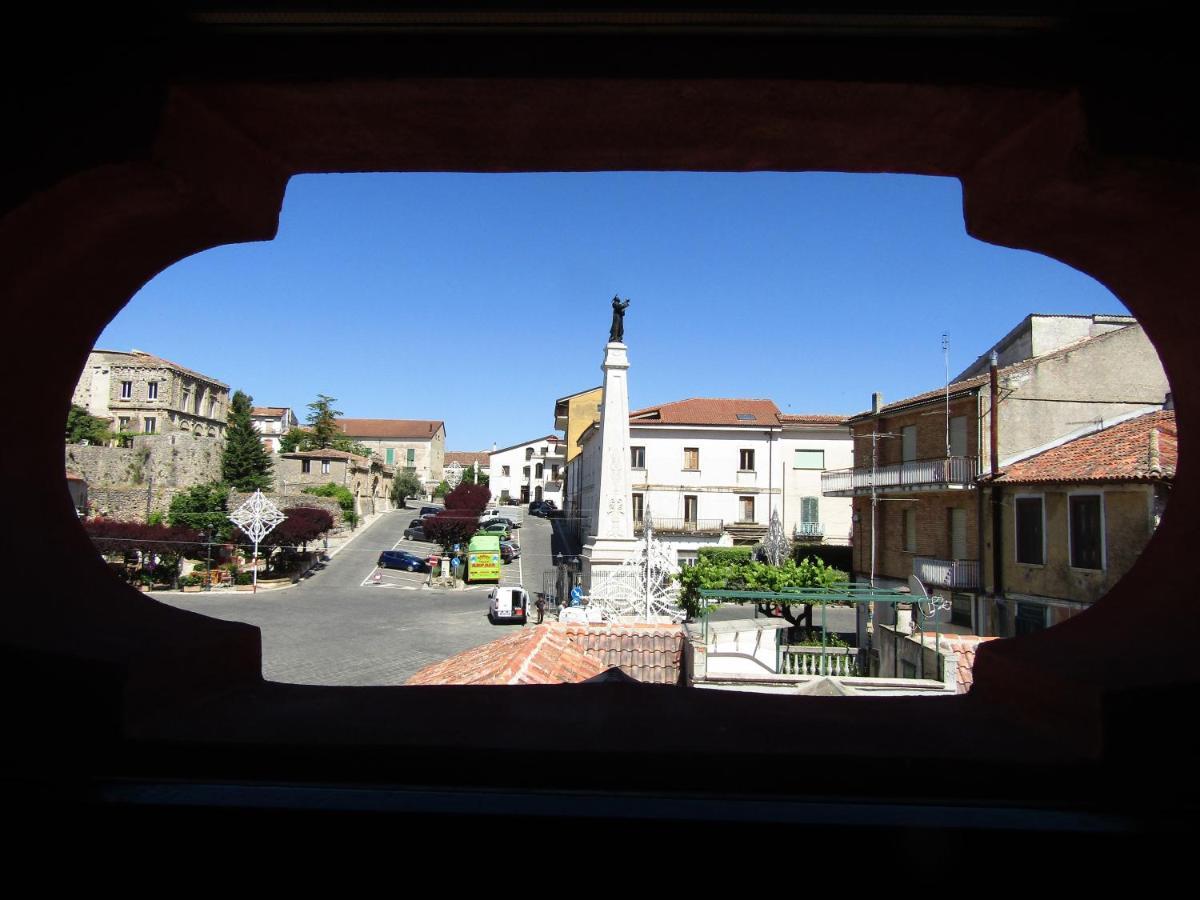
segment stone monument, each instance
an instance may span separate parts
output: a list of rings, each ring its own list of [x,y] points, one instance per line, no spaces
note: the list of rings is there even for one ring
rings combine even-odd
[[[614,296],[612,324],[602,366],[603,377],[603,397],[598,435],[600,459],[596,504],[593,520],[595,533],[586,536],[582,554],[583,560],[582,573],[585,590],[590,590],[598,573],[617,570],[638,552],[638,544],[633,532],[631,493],[627,346],[623,343],[623,319],[629,301]]]

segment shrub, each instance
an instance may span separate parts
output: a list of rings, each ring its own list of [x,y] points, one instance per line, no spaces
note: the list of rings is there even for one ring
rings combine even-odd
[[[749,563],[752,559],[752,548],[747,546],[737,546],[735,547],[703,547],[698,550],[698,559],[720,565]]]
[[[179,578],[179,585],[182,587],[188,587],[199,586],[205,583],[203,577],[197,574],[190,574]]]
[[[473,484],[464,482],[446,495],[445,500],[445,510],[450,511],[459,511],[472,514],[477,517],[486,507],[491,498],[490,490],[483,485]]]
[[[325,485],[303,489],[303,493],[312,495],[332,498],[336,500],[341,508],[344,521],[352,526],[357,523],[358,517],[355,511],[355,497],[347,487],[330,482]]]
[[[234,581],[235,585],[249,585],[253,583],[253,572],[237,572],[234,576]]]
[[[449,552],[455,544],[466,545],[479,528],[478,513],[447,510],[424,520],[423,528],[427,537],[440,544],[444,552]]]
[[[798,544],[793,546],[793,559],[798,563],[802,560],[812,557],[821,560],[825,565],[848,572],[853,569],[852,548],[848,546],[817,544]]]

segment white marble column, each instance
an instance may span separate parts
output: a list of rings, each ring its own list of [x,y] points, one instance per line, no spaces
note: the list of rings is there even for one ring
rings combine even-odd
[[[631,490],[627,347],[623,343],[611,342],[606,345],[604,361],[602,365],[604,391],[599,428],[600,465],[595,507],[592,512],[595,533],[587,536],[583,552],[583,571],[585,588],[590,589],[596,574],[617,568],[636,553],[637,543],[633,533]]]

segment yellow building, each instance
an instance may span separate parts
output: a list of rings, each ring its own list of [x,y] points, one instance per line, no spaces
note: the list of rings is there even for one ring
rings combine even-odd
[[[603,387],[597,387],[556,399],[554,428],[563,431],[566,443],[566,460],[568,464],[581,452],[577,442],[584,430],[594,422],[598,422],[600,414],[599,410],[603,395]]]

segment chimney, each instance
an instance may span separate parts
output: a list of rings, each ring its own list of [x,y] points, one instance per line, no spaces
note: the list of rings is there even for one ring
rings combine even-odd
[[[877,414],[879,413],[883,404],[883,397],[881,392],[874,392],[872,395],[872,413]]]

